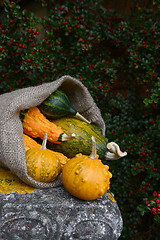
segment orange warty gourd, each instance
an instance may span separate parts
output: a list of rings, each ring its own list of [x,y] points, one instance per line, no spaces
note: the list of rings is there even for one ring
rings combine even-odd
[[[61,171],[61,165],[59,160],[53,151],[46,149],[47,135],[45,132],[45,138],[44,136],[43,142],[41,148],[32,148],[26,151],[26,162],[28,175],[37,181],[42,182],[51,182],[55,180],[60,173]]]
[[[25,148],[26,151],[31,148],[39,148],[42,146],[39,144],[34,140],[30,137],[24,134],[23,135],[23,140]],[[54,154],[56,155],[60,162],[62,169],[66,163],[69,159],[70,158],[68,158],[62,153],[57,152],[53,151]]]
[[[68,192],[74,196],[80,199],[85,200],[94,200],[102,196],[109,189],[110,183],[110,179],[113,175],[108,171],[109,167],[108,166],[103,164],[100,159],[97,158],[99,157],[96,153],[96,143],[94,137],[92,137],[92,151],[90,155],[91,156],[82,155],[81,153],[76,155],[76,156],[66,163],[63,169],[62,174],[62,181],[63,185]]]
[[[70,159],[71,158],[67,158],[64,154],[57,152],[53,151],[55,155],[56,155],[60,162],[62,168],[64,168],[64,166]]]
[[[52,143],[59,143],[63,141],[67,141],[72,139],[75,137],[74,134],[69,136],[62,131],[61,127],[56,126],[56,125],[48,120],[40,111],[37,107],[31,107],[25,114],[23,121],[23,132],[28,135],[35,138],[39,138],[38,137],[42,139],[44,138],[44,133],[47,133],[48,137],[48,141],[49,141]]]
[[[32,148],[39,148],[42,146],[38,143],[33,139],[25,134],[23,134],[23,140],[25,147]]]

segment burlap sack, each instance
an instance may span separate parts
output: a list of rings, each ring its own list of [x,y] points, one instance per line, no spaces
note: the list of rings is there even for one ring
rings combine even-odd
[[[48,183],[38,182],[28,176],[27,171],[25,155],[25,151],[23,141],[23,130],[22,123],[19,117],[20,111],[31,107],[36,106],[43,102],[49,95],[57,89],[63,90],[68,96],[73,107],[85,117],[92,122],[96,123],[102,130],[103,134],[105,133],[105,125],[100,112],[89,92],[85,86],[79,81],[72,77],[68,76],[64,76],[50,83],[46,83],[39,86],[34,87],[30,87],[18,90],[0,95],[0,164],[7,167],[22,180],[26,183],[30,185],[38,188],[42,188],[55,187],[61,185],[61,179],[60,177],[52,183]]]

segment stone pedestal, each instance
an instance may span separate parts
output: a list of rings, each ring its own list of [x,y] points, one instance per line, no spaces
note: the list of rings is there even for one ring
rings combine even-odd
[[[100,239],[109,240],[115,240],[119,238],[121,234],[123,223],[119,208],[110,191],[108,191],[100,198],[94,201],[83,201],[73,197],[62,187],[47,189],[40,189],[36,190],[30,194],[19,194],[15,192],[8,194],[0,193],[0,208],[1,212],[0,217],[0,239],[7,240],[79,240],[77,239],[84,240],[96,240]]]

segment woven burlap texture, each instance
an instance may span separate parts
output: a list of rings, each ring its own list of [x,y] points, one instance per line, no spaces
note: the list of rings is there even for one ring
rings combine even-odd
[[[52,82],[43,84],[38,86],[21,89],[8,93],[0,95],[0,161],[0,165],[5,166],[11,170],[15,174],[23,181],[28,184],[34,187],[40,188],[44,188],[55,187],[61,185],[61,176],[53,182],[49,183],[38,182],[28,176],[27,171],[26,163],[25,152],[23,141],[23,130],[22,123],[19,117],[20,111],[40,104],[52,93],[56,90],[59,89],[66,93],[73,107],[80,113],[89,120],[94,123],[98,125],[102,130],[103,134],[105,133],[105,125],[103,120],[99,109],[95,103],[89,92],[85,86],[78,80],[70,76],[64,76]]]

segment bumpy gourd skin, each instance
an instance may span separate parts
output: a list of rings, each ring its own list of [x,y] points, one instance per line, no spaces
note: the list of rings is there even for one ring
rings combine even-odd
[[[78,198],[84,200],[93,200],[98,198],[104,194],[109,188],[110,183],[110,179],[113,175],[108,171],[109,167],[105,165],[98,159],[98,155],[97,154],[96,159],[92,159],[86,155],[78,154],[77,155],[66,163],[63,169],[62,176],[62,181],[65,188],[69,193]]]
[[[39,148],[42,146],[39,144],[34,140],[30,137],[24,134],[23,135],[23,140],[25,148],[26,151],[31,148]],[[57,152],[53,151],[54,154],[56,155],[60,162],[62,168],[63,168],[65,164],[69,159],[70,158],[67,158],[64,154]]]
[[[38,148],[33,148],[26,151],[26,162],[28,175],[37,181],[42,182],[51,182],[55,180],[60,173],[61,171],[61,165],[59,160],[55,154],[50,150],[46,149],[46,150]]]
[[[42,146],[39,144],[33,139],[27,135],[25,134],[23,134],[23,140],[25,147],[28,147],[28,149],[31,148],[39,148]]]
[[[48,139],[50,142],[59,143],[62,141],[62,138],[64,134],[61,128],[62,127],[57,127],[54,123],[50,122],[40,111],[37,107],[31,107],[27,112],[23,120],[23,132],[28,135],[35,138],[39,138],[38,137],[42,139],[44,138],[44,133],[46,132],[48,135]]]

